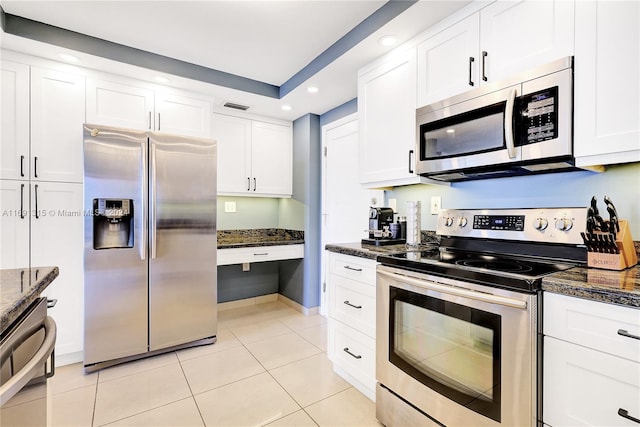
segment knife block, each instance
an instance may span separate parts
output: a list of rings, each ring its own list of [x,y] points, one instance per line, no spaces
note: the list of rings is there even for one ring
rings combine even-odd
[[[612,270],[622,270],[636,265],[638,260],[628,223],[626,220],[619,220],[620,231],[616,236],[616,244],[620,253],[616,254],[603,253],[599,252],[588,252],[588,256],[587,263],[588,267]],[[601,233],[605,235],[610,233]]]

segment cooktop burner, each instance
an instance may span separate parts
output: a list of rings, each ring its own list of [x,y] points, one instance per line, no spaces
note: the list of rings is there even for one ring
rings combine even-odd
[[[480,268],[484,269],[504,272],[525,273],[533,270],[533,267],[520,263],[516,261],[502,260],[466,259],[468,260],[461,260],[455,261],[456,264],[464,266]]]

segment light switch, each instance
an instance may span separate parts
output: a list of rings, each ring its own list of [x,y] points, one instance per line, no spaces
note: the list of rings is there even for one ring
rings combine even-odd
[[[431,199],[430,206],[430,210],[431,214],[436,215],[440,213],[441,207],[441,196],[432,196]]]
[[[225,213],[235,213],[236,211],[236,202],[234,201],[228,201],[224,202],[224,207]]]

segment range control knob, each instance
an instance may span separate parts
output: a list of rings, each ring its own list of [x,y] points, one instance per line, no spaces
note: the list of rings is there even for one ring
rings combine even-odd
[[[535,219],[534,224],[534,228],[537,230],[541,231],[545,230],[548,226],[548,220],[545,218],[540,217],[540,218]]]
[[[450,217],[446,217],[445,219],[444,217],[444,224],[446,227],[450,227],[452,226],[454,222],[454,218]]]
[[[555,224],[556,228],[561,231],[569,231],[573,226],[573,221],[570,219],[565,217],[557,220]]]
[[[462,228],[466,226],[468,222],[467,218],[463,217],[460,217],[458,221],[458,226]]]

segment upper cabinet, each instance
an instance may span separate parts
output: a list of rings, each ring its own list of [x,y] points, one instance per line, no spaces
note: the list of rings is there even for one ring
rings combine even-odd
[[[577,1],[576,6],[576,16],[574,120],[574,150],[578,167],[640,161],[640,3],[636,1]]]
[[[404,51],[394,52],[383,61],[374,64],[361,70],[358,75],[358,102],[360,173],[360,181],[365,187],[372,188],[430,182],[414,173],[415,154],[416,77],[415,47]]]
[[[292,130],[291,126],[259,121],[215,113],[213,117],[213,138],[217,141],[218,153],[218,194],[225,195],[288,197],[292,196]]]
[[[53,70],[29,66],[2,60],[2,114],[0,174],[1,179],[10,179],[65,182],[82,182],[83,167],[82,152],[82,124],[84,120],[84,100],[85,84],[84,77]]]
[[[87,123],[142,130],[152,130],[173,134],[205,138],[211,138],[211,126],[212,104],[210,100],[164,92],[114,82],[91,79],[87,82],[86,107]]]
[[[513,1],[509,0],[495,2],[420,43],[417,48],[418,80],[418,106],[423,106],[537,66],[565,56],[574,55],[574,4],[570,1],[541,1],[529,0]]]

